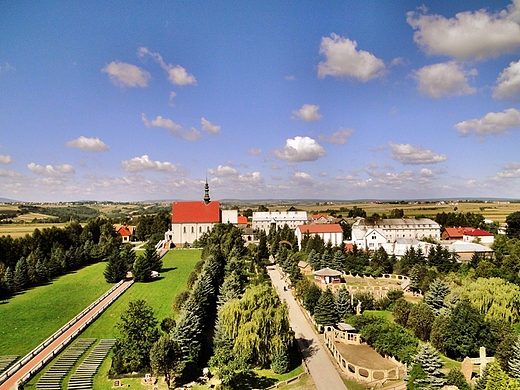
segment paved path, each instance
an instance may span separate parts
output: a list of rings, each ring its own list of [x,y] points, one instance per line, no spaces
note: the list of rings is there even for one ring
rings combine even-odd
[[[17,390],[17,382],[39,365],[42,360],[56,349],[71,335],[92,317],[98,314],[102,307],[112,299],[116,295],[128,288],[131,281],[123,283],[97,305],[55,340],[51,343],[26,364],[22,367],[8,379],[0,385],[0,390]]]
[[[293,296],[291,291],[284,291],[285,282],[281,279],[281,275],[275,266],[268,266],[268,273],[281,299],[287,302],[289,309],[290,324],[295,333],[296,340],[312,377],[318,390],[347,390],[334,364],[320,342],[316,333],[313,327],[307,320]]]

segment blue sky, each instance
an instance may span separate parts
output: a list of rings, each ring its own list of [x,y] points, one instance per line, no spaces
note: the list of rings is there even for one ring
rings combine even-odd
[[[0,197],[29,201],[201,199],[206,176],[210,184],[212,199],[318,198],[323,199],[399,199],[465,197],[520,197],[520,1],[492,1],[270,1],[134,1],[48,2],[5,1],[0,4]]]

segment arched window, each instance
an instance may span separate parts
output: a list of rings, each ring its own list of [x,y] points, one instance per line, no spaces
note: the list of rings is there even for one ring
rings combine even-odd
[[[183,233],[186,233],[186,228],[184,225],[183,229]]]
[[[191,229],[191,233],[194,233],[194,228],[192,225]]]

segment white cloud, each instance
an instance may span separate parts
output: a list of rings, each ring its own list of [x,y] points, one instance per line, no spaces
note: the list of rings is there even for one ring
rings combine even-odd
[[[115,61],[105,66],[101,71],[108,74],[111,81],[116,85],[122,87],[128,86],[131,87],[146,87],[151,76],[148,72],[134,65],[117,61]]]
[[[474,12],[469,11],[456,14],[454,18],[448,19],[440,15],[428,15],[424,12],[407,12],[407,21],[415,31],[414,40],[428,55],[445,55],[461,60],[472,58],[480,60],[515,51],[520,45],[520,26],[518,22],[518,0],[506,9],[499,13],[491,14],[482,9]]]
[[[147,118],[143,112],[142,116],[142,120],[146,127],[150,128],[153,127],[157,127],[164,128],[168,130],[172,136],[181,138],[185,139],[189,141],[195,141],[202,137],[199,131],[193,127],[187,130],[184,129],[179,125],[173,122],[172,120],[158,116],[150,122]]]
[[[510,63],[509,67],[505,68],[499,76],[497,80],[497,85],[494,91],[493,96],[494,98],[503,99],[510,98],[516,101],[520,100],[520,59],[519,61]]]
[[[323,37],[321,43],[319,53],[326,55],[327,60],[318,64],[318,77],[322,78],[328,75],[336,77],[341,77],[345,76],[352,77],[364,82],[374,78],[382,77],[385,72],[385,66],[383,61],[367,51],[360,50],[356,50],[357,42],[351,40],[347,38],[343,38],[335,34],[331,34],[331,37]]]
[[[314,161],[325,155],[325,151],[322,146],[318,144],[315,140],[309,137],[303,137],[297,136],[293,139],[286,139],[286,146],[282,149],[278,149],[274,151],[275,156],[280,159],[292,162]]]
[[[263,177],[260,172],[257,171],[243,174],[240,174],[235,168],[228,166],[219,165],[216,170],[210,169],[207,171],[212,175],[213,175],[218,179],[226,180],[237,183],[248,184],[258,184],[263,182]]]
[[[201,122],[203,130],[210,134],[216,134],[220,133],[221,129],[221,126],[218,126],[213,124],[209,121],[204,118],[201,118]]]
[[[392,149],[390,156],[393,159],[406,165],[434,164],[444,162],[449,158],[445,155],[439,155],[430,150],[424,148],[420,146],[413,146],[409,144],[395,144],[391,142],[389,144]]]
[[[476,75],[476,70],[465,71],[453,61],[445,63],[440,63],[427,66],[413,72],[413,76],[419,83],[418,87],[420,91],[433,98],[439,98],[443,96],[458,96],[476,93],[476,88],[473,88],[468,85],[467,76],[472,76]]]
[[[285,80],[288,81],[295,81],[296,79],[297,78],[293,75],[287,75],[289,76],[285,76]]]
[[[0,164],[9,164],[13,161],[12,160],[11,156],[7,155],[1,155],[0,153]]]
[[[502,167],[502,169],[498,172],[496,177],[500,179],[513,179],[520,178],[520,163],[512,162],[511,162]]]
[[[460,132],[464,136],[469,135],[473,133],[478,136],[484,137],[490,135],[498,135],[504,133],[508,134],[508,130],[520,127],[520,112],[513,107],[502,112],[494,113],[496,112],[491,112],[479,119],[472,119],[461,122],[454,126],[456,130]]]
[[[173,100],[176,95],[176,93],[172,91],[171,93],[170,91],[169,102],[169,106],[174,107],[175,107],[175,103],[174,105]]]
[[[66,146],[72,148],[76,148],[82,150],[94,152],[105,151],[109,150],[109,146],[102,141],[98,138],[87,138],[81,135],[78,139],[66,142]]]
[[[59,165],[47,165],[44,167],[40,165],[33,163],[28,164],[28,168],[33,172],[40,175],[55,177],[61,177],[66,174],[71,174],[76,173],[74,169],[71,165],[67,164]]]
[[[148,155],[144,155],[141,157],[135,157],[130,160],[126,160],[122,161],[121,165],[124,170],[130,172],[152,171],[165,172],[175,173],[179,171],[178,167],[174,164],[170,162],[166,162],[154,161],[150,160]]]
[[[315,182],[312,176],[304,172],[295,172],[292,178],[293,184],[298,185],[312,186]]]
[[[352,129],[347,129],[341,128],[336,132],[334,133],[330,136],[324,135],[320,135],[319,138],[322,142],[323,141],[334,144],[342,145],[346,144],[347,141],[353,133],[355,131]]]
[[[183,85],[196,84],[196,78],[192,75],[187,73],[186,69],[179,65],[166,64],[160,54],[155,52],[150,52],[146,47],[140,47],[138,51],[138,57],[141,58],[145,56],[145,55],[149,55],[157,61],[160,65],[168,74],[168,78],[173,84],[178,85]]]
[[[320,106],[308,104],[304,104],[301,109],[292,111],[293,116],[290,118],[295,119],[301,119],[307,122],[313,122],[321,119],[322,117],[323,116],[318,113]]]
[[[0,169],[0,177],[4,177],[15,178],[22,176],[19,173],[11,170],[5,171],[7,170]]]
[[[246,153],[254,156],[258,156],[262,153],[262,149],[249,149]]]

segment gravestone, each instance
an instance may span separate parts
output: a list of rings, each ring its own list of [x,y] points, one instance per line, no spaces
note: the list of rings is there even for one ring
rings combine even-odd
[[[466,357],[463,361],[461,367],[461,371],[465,378],[468,383],[470,382],[472,376],[473,370],[474,365],[472,361],[469,357]]]

